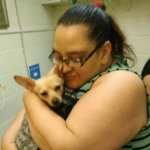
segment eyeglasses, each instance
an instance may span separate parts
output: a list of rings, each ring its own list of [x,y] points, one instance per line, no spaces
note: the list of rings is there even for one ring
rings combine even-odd
[[[68,66],[75,68],[77,68],[83,66],[88,59],[100,48],[102,44],[101,45],[96,47],[85,59],[67,59],[63,60],[55,55],[55,53],[53,50],[49,57],[50,60],[54,65],[61,62],[61,63],[65,62]]]

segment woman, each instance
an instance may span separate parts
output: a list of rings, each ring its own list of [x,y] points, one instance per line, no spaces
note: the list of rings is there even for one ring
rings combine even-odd
[[[90,5],[77,5],[67,11],[60,19],[57,26],[53,51],[50,57],[51,61],[55,64],[57,63],[62,66],[61,72],[65,79],[65,83],[70,89],[76,89],[78,102],[76,104],[73,108],[66,121],[65,121],[59,116],[47,107],[35,94],[25,90],[24,97],[25,108],[32,136],[36,144],[43,150],[119,150],[130,150],[144,148],[147,150],[150,148],[150,141],[149,137],[150,129],[148,121],[150,115],[149,100],[148,96],[146,97],[145,87],[142,81],[137,74],[130,69],[125,58],[132,59],[129,55],[133,53],[129,46],[125,42],[125,37],[113,19],[102,10],[101,8]],[[5,137],[4,143],[4,147],[9,145]],[[17,125],[20,123],[18,118]]]

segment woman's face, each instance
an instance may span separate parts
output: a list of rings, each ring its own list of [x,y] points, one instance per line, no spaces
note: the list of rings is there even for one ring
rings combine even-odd
[[[76,59],[78,58],[83,59],[85,58],[95,49],[96,45],[94,41],[90,41],[88,38],[88,34],[89,30],[87,26],[83,25],[75,25],[67,26],[59,25],[56,30],[55,36],[54,49],[56,56],[64,60],[67,59]],[[80,87],[95,76],[99,74],[100,72],[100,64],[101,66],[100,59],[100,53],[95,52],[85,63],[82,67],[76,68],[69,67],[64,61],[62,67],[62,72],[65,78],[65,82],[68,87],[72,89],[76,89]]]

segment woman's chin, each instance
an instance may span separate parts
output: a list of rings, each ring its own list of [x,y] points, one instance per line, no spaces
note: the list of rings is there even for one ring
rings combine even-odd
[[[71,89],[77,89],[81,87],[82,86],[77,83],[78,82],[71,81],[73,82],[68,81],[64,83],[66,84],[66,86]]]

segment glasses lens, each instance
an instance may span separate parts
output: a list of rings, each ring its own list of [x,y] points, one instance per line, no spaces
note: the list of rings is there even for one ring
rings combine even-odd
[[[82,63],[81,59],[68,59],[64,60],[65,63],[69,66],[72,67],[81,67]],[[49,57],[50,61],[54,64],[56,64],[62,62],[64,61],[63,60],[62,59],[56,56],[54,50]]]
[[[55,55],[54,50],[49,57],[50,60],[53,64],[57,64],[58,62],[58,61]]]
[[[81,67],[81,63],[80,59],[75,59],[77,60],[66,60],[66,63],[71,67]]]

